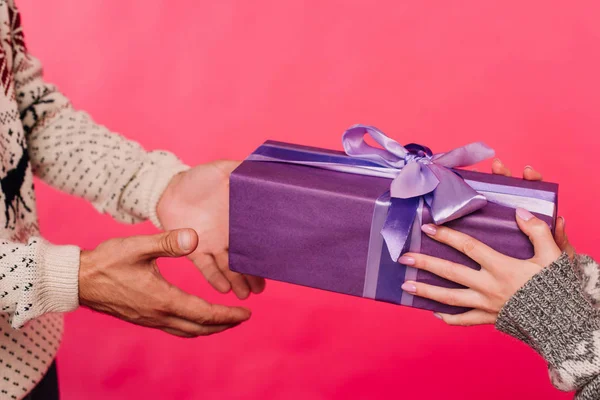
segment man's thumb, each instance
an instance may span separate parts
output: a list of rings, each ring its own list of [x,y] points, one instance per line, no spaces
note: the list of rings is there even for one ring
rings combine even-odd
[[[198,244],[198,237],[196,232],[192,229],[178,229],[169,231],[155,235],[138,237],[144,241],[142,245],[142,256],[145,258],[172,257],[178,257],[187,255],[193,252],[196,248]]]

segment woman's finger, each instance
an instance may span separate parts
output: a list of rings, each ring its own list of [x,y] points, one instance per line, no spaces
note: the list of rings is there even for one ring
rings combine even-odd
[[[575,253],[575,249],[570,243],[566,233],[565,220],[562,216],[557,219],[555,232],[554,239],[556,243],[561,250],[562,251],[567,253],[572,260]]]
[[[451,262],[443,259],[432,257],[427,255],[412,253],[406,253],[398,259],[398,263],[405,265],[428,271],[436,275],[464,286],[472,288],[478,288],[478,277],[479,271],[474,270],[463,265]]]
[[[512,176],[511,171],[498,159],[494,159],[493,163],[492,164],[492,173],[496,175],[511,176]]]
[[[519,227],[529,238],[534,246],[535,256],[536,260],[544,267],[559,258],[562,253],[556,243],[548,225],[543,221],[537,218],[530,211],[520,208],[516,208],[516,219]]]
[[[541,173],[537,171],[532,167],[528,165],[524,169],[523,173],[523,177],[525,180],[532,181],[541,181],[543,178]]]
[[[490,324],[495,324],[498,316],[496,313],[491,313],[481,310],[471,310],[464,313],[453,315],[449,314],[435,313],[434,315],[438,318],[442,320],[449,325],[460,326],[468,326]]]
[[[481,265],[482,268],[490,268],[496,265],[501,265],[510,259],[477,240],[465,234],[446,227],[428,224],[422,226],[422,231],[435,240],[448,245],[463,253]]]
[[[445,304],[453,306],[473,308],[485,308],[484,302],[478,293],[470,289],[452,289],[411,281],[406,281],[401,287],[404,291],[417,296],[430,299]]]

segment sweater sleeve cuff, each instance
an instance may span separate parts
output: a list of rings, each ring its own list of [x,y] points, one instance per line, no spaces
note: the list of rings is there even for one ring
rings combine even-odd
[[[39,303],[41,313],[59,312],[67,312],[75,310],[79,305],[79,295],[78,288],[80,253],[80,249],[75,246],[57,246],[46,243],[41,243],[38,254],[43,268],[42,280],[41,285],[43,289],[39,294]]]
[[[39,253],[44,270],[42,278],[43,281],[41,286],[45,289],[40,295],[40,306],[42,313],[57,312],[67,312],[75,310],[79,305],[79,259],[80,251],[79,247],[73,246],[55,246],[45,243],[39,248]]]
[[[559,259],[536,275],[511,297],[500,312],[496,324],[497,329],[527,343],[539,353],[552,365],[558,365],[568,358],[570,353],[583,341],[590,339],[600,328],[600,313],[590,303],[582,289],[578,278],[567,255],[563,254]]]

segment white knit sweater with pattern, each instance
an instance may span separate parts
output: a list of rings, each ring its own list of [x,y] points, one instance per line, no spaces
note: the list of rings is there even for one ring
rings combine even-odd
[[[147,152],[139,145],[98,125],[84,112],[74,110],[68,99],[52,85],[43,81],[41,64],[28,53],[24,41],[19,14],[12,0],[0,0],[0,311],[0,399],[21,399],[36,385],[52,363],[60,343],[63,327],[62,313],[78,308],[78,274],[80,249],[75,246],[54,246],[39,237],[33,180],[34,174],[49,184],[65,192],[87,199],[98,211],[110,214],[119,221],[133,223],[150,218],[156,223],[155,207],[161,194],[174,174],[187,169],[176,157],[164,151]]]

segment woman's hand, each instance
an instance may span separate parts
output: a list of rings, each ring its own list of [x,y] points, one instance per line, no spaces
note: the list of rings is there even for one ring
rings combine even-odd
[[[449,228],[425,224],[422,229],[427,235],[437,241],[448,245],[462,252],[481,265],[481,270],[477,271],[463,265],[421,254],[407,253],[397,260],[402,264],[425,270],[466,287],[462,289],[444,288],[417,282],[408,281],[403,284],[402,289],[415,295],[450,305],[475,309],[459,315],[435,314],[447,323],[453,325],[467,325],[492,324],[496,321],[498,312],[514,293],[543,268],[560,257],[562,251],[556,244],[547,224],[524,209],[516,209],[517,223],[523,232],[528,235],[534,245],[535,255],[531,260],[521,260],[506,256],[467,235]]]
[[[116,317],[135,324],[160,329],[171,334],[183,337],[193,337],[217,333],[235,326],[250,318],[250,311],[244,308],[210,304],[202,299],[187,293],[166,281],[162,276],[157,266],[156,259],[160,257],[183,257],[193,252],[198,244],[198,236],[193,229],[180,229],[151,236],[139,236],[109,240],[90,251],[82,251],[81,256],[79,276],[79,296],[81,305]]]
[[[466,287],[462,289],[448,289],[411,281],[406,282],[401,288],[413,294],[450,305],[472,308],[474,309],[460,315],[434,314],[450,325],[462,325],[466,326],[495,323],[499,311],[515,292],[543,268],[547,266],[559,258],[562,252],[566,252],[572,257],[575,249],[569,244],[566,234],[564,218],[560,217],[557,222],[554,238],[547,224],[540,220],[524,209],[516,209],[516,219],[519,227],[530,239],[534,245],[535,255],[531,260],[520,260],[503,255],[469,236],[445,227],[426,225],[421,229],[433,239],[451,246],[462,252],[480,264],[482,269],[477,271],[462,265],[433,257],[419,254],[407,253],[398,260],[400,263],[428,271]],[[500,160],[495,159],[492,168],[494,174],[511,176],[510,172]],[[529,180],[542,180],[542,175],[529,166],[523,170],[523,178]]]

